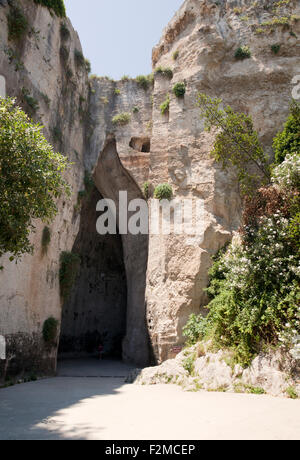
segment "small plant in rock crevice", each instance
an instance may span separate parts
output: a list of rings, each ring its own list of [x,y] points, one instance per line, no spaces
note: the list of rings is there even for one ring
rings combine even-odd
[[[49,228],[50,227],[45,226],[42,233],[42,242],[41,240],[42,246],[42,253],[45,254],[47,253],[48,248],[51,241],[51,232]]]
[[[252,55],[249,47],[245,45],[240,47],[236,50],[235,55],[236,60],[243,60],[251,58]]]
[[[165,100],[160,106],[160,110],[162,115],[165,115],[169,113],[170,103],[170,96],[168,93]]]
[[[272,53],[276,55],[280,52],[281,46],[280,44],[274,44],[272,45],[271,46],[271,51],[274,52]]]
[[[129,123],[130,123],[131,119],[131,114],[129,113],[121,113],[113,117],[112,121],[113,125],[118,126],[123,126]]]
[[[26,18],[22,9],[17,5],[11,5],[10,10],[7,16],[8,26],[8,36],[9,40],[18,40],[22,38],[27,31],[29,26],[28,22]]]
[[[183,98],[186,92],[186,88],[185,83],[181,82],[177,82],[173,87],[173,92],[177,98]]]
[[[45,343],[54,345],[56,341],[58,333],[58,325],[59,323],[55,318],[51,317],[44,322],[43,329],[42,334],[43,332],[43,338],[45,342]]]
[[[161,75],[163,77],[167,78],[171,80],[173,77],[173,72],[171,68],[167,67],[165,68],[161,66],[160,66],[156,68],[154,72],[155,75]]]
[[[78,273],[80,265],[81,259],[79,255],[75,253],[65,251],[61,253],[60,260],[60,269],[59,273],[60,289],[61,297],[65,302],[69,298],[70,294]]]
[[[173,191],[171,185],[167,184],[161,184],[156,187],[154,191],[154,198],[160,200],[171,200],[173,195]]]

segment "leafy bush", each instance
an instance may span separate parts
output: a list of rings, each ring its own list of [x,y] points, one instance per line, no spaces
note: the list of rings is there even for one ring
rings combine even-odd
[[[42,233],[42,240],[41,242],[42,246],[42,250],[43,254],[47,253],[48,247],[51,241],[51,232],[49,228],[50,227],[45,226]]]
[[[297,399],[299,398],[298,393],[297,393],[295,388],[292,386],[288,387],[285,391],[286,391],[286,393],[290,399]]]
[[[243,60],[251,58],[251,52],[249,47],[247,46],[242,46],[238,48],[235,53],[235,58],[238,60]]]
[[[8,23],[8,36],[9,40],[20,39],[27,32],[28,28],[28,22],[25,16],[24,15],[23,10],[17,5],[11,5],[9,13],[7,17]]]
[[[153,75],[151,74],[146,76],[144,75],[140,75],[136,77],[136,80],[137,84],[145,90],[148,90],[149,88],[153,83]]]
[[[121,93],[120,89],[115,89],[115,95],[120,95]]]
[[[112,121],[113,125],[117,125],[121,126],[130,123],[131,119],[131,114],[129,113],[122,113],[113,117]]]
[[[64,2],[63,0],[34,0],[35,3],[38,4],[42,5],[48,8],[50,11],[51,13],[52,11],[59,17],[65,17],[66,15],[66,11],[65,7]]]
[[[170,102],[170,96],[168,93],[165,100],[160,106],[160,110],[162,115],[164,115],[168,113],[169,112]]]
[[[300,103],[296,101],[292,101],[290,108],[290,114],[285,124],[282,132],[278,133],[274,140],[273,146],[275,153],[275,159],[277,164],[283,162],[287,154],[298,153],[300,152]]]
[[[184,359],[182,363],[182,367],[190,374],[188,375],[192,375],[194,371],[195,364],[196,354],[193,354]]]
[[[89,60],[85,58],[84,60],[85,66],[85,68],[88,74],[91,73],[92,68],[91,65],[90,61]]]
[[[51,317],[44,322],[43,329],[43,335],[44,341],[48,344],[54,344],[56,341],[58,333],[58,322],[55,318]]]
[[[63,21],[62,25],[61,23],[60,32],[62,40],[67,40],[70,36],[70,32],[66,24]]]
[[[138,106],[134,106],[132,110],[134,114],[135,113],[139,113],[140,109]]]
[[[172,199],[173,193],[172,187],[168,184],[161,184],[156,187],[154,193],[154,198],[160,200],[165,200],[163,199],[170,200]]]
[[[186,87],[184,83],[180,82],[178,83],[176,83],[173,88],[173,92],[177,98],[183,98],[186,92]]]
[[[191,346],[195,344],[199,341],[201,340],[201,338],[205,336],[206,328],[206,319],[201,316],[198,316],[194,314],[192,314],[183,330],[183,336],[186,337],[188,346]]]
[[[33,248],[29,239],[30,233],[34,228],[33,220],[38,219],[47,222],[54,218],[57,212],[56,200],[65,193],[69,193],[69,188],[61,175],[67,167],[67,159],[59,154],[54,152],[52,147],[42,134],[42,126],[33,123],[21,109],[15,106],[15,102],[12,98],[0,99],[0,168],[1,172],[0,191],[0,256],[7,252],[11,253],[11,259],[17,258],[23,254],[32,252]]]
[[[30,94],[29,90],[23,87],[22,90],[22,95],[24,100],[30,108],[34,114],[38,109],[39,107],[38,101],[32,96]]]
[[[171,68],[165,68],[161,66],[160,66],[156,68],[154,73],[156,74],[154,75],[160,75],[167,78],[172,79],[173,77],[173,72]]]
[[[150,196],[150,184],[151,183],[148,182],[144,183],[143,188],[143,194],[145,198],[146,199],[148,200]]]
[[[60,288],[61,297],[65,302],[67,300],[70,294],[78,273],[80,265],[81,259],[79,255],[71,252],[62,252],[60,259],[60,270],[59,274]]]
[[[173,53],[172,57],[175,62],[178,58],[179,56],[179,50],[177,50]]]
[[[74,52],[74,56],[76,65],[81,67],[85,66],[85,59],[82,53],[82,52],[77,49],[75,49]]]
[[[271,45],[271,50],[274,54],[278,54],[281,48],[281,45],[279,44],[275,44]]]

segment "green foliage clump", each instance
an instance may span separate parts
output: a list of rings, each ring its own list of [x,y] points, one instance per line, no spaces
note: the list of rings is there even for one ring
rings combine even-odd
[[[196,354],[194,353],[184,359],[182,363],[182,367],[190,374],[188,375],[192,375],[194,371],[195,364]]]
[[[139,113],[140,109],[138,106],[134,106],[132,110],[134,114],[135,113]]]
[[[51,241],[51,232],[48,226],[45,226],[42,233],[42,242],[41,240],[42,246],[42,250],[43,254],[47,253],[48,247]]]
[[[272,45],[271,46],[271,51],[274,52],[272,53],[276,55],[280,52],[281,46],[280,44],[274,44]]]
[[[162,115],[164,115],[168,113],[169,112],[170,104],[170,96],[168,93],[165,100],[160,106],[160,110]]]
[[[156,187],[154,191],[154,198],[160,200],[171,200],[173,195],[173,191],[171,185],[167,184],[161,184]]]
[[[260,184],[266,184],[270,183],[271,176],[270,169],[267,158],[259,141],[258,134],[254,129],[252,118],[242,113],[234,112],[230,106],[226,106],[224,109],[220,108],[222,101],[221,99],[212,99],[205,94],[200,93],[198,96],[198,105],[200,108],[200,115],[205,121],[205,127],[208,132],[216,128],[219,130],[211,154],[217,162],[221,164],[224,169],[233,167],[236,172],[243,194],[252,193],[257,189]],[[255,169],[250,174],[250,168]]]
[[[113,117],[112,121],[113,125],[117,125],[122,126],[127,124],[130,123],[131,119],[131,114],[129,113],[123,112],[125,113],[121,113]]]
[[[85,59],[81,51],[77,49],[75,49],[74,52],[74,56],[76,65],[81,67],[85,66]]]
[[[175,62],[178,58],[179,56],[179,50],[177,50],[173,53],[172,57]]]
[[[42,125],[34,124],[22,110],[15,105],[15,100],[8,98],[0,98],[0,169],[1,173],[0,190],[0,257],[7,252],[11,254],[11,260],[19,257],[23,254],[33,252],[33,247],[29,239],[30,233],[34,228],[33,220],[40,219],[45,222],[51,221],[57,213],[56,200],[65,193],[69,193],[69,188],[62,175],[67,166],[67,159],[59,154],[54,152],[52,147],[42,134]]]
[[[235,58],[238,60],[243,60],[251,58],[251,52],[249,47],[245,45],[238,48],[235,53]]]
[[[292,153],[300,153],[300,103],[296,101],[293,101],[290,108],[290,114],[284,126],[283,131],[278,133],[274,140],[273,146],[275,153],[275,160],[278,165],[283,162],[287,154]]]
[[[43,332],[42,330],[44,341],[48,344],[53,344],[56,342],[58,333],[58,325],[59,323],[55,318],[51,317],[44,322],[43,328]]]
[[[61,23],[60,32],[62,40],[67,40],[70,36],[70,32],[66,24],[63,21],[62,25]]]
[[[171,80],[173,77],[173,72],[171,68],[167,67],[166,68],[161,66],[160,66],[156,68],[154,72],[155,75],[160,75],[167,78]]]
[[[23,87],[21,91],[22,91],[22,95],[24,100],[29,107],[32,111],[34,113],[38,110],[39,106],[39,104],[37,100],[32,96],[30,95],[30,91],[27,89]]]
[[[205,336],[206,324],[206,319],[201,316],[193,314],[192,314],[183,330],[183,336],[186,337],[188,347],[189,346],[195,345],[198,341],[200,341],[203,336]]]
[[[59,273],[60,289],[61,296],[64,301],[68,299],[77,276],[80,266],[81,259],[79,255],[71,252],[62,252],[60,259],[60,269]]]
[[[186,88],[185,83],[181,82],[179,82],[175,84],[173,88],[173,92],[177,98],[183,98],[186,92]]]
[[[293,386],[288,387],[286,390],[285,389],[286,393],[290,399],[297,399],[299,398],[298,394]]]
[[[28,22],[24,14],[22,9],[17,5],[11,5],[9,13],[7,17],[8,25],[8,36],[9,40],[17,40],[21,39],[28,29]]]
[[[136,81],[138,85],[144,89],[145,91],[149,89],[149,87],[153,85],[153,74],[149,74],[151,75],[140,75],[136,77]]]
[[[34,0],[35,3],[38,4],[42,5],[48,8],[50,11],[51,13],[52,11],[59,17],[65,17],[66,15],[66,11],[64,3],[64,0]]]
[[[120,89],[115,89],[115,95],[120,95],[121,93]]]
[[[88,74],[90,74],[92,69],[91,64],[89,60],[85,58],[84,61],[85,68]]]
[[[150,184],[151,183],[148,182],[144,183],[143,188],[143,194],[145,198],[146,199],[148,200],[150,196]]]

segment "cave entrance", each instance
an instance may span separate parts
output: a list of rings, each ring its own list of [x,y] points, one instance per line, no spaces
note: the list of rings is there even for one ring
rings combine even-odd
[[[120,235],[112,235],[100,236],[96,230],[96,221],[100,214],[96,212],[96,204],[103,197],[95,187],[89,197],[85,198],[82,204],[80,229],[72,251],[75,254],[80,255],[81,262],[76,281],[68,299],[64,303],[62,312],[61,335],[59,349],[59,358],[78,358],[98,355],[99,344],[103,345],[104,358],[122,359],[122,343],[126,334],[127,286],[125,268],[123,258],[123,247]]]
[[[102,236],[97,233],[96,222],[99,215],[96,211],[96,204],[102,198],[113,200],[116,206],[118,217],[120,208],[119,193],[126,191],[129,203],[137,198],[144,199],[140,188],[133,178],[123,166],[118,155],[115,138],[109,134],[94,171],[95,188],[90,198],[84,202],[81,214],[81,227],[72,252],[81,255],[80,271],[70,296],[63,306],[59,358],[97,353],[100,342],[104,345],[104,356],[121,358],[125,362],[141,368],[150,364],[151,350],[147,325],[145,296],[148,253],[148,235],[138,234],[107,235]],[[128,220],[132,216],[128,211]]]

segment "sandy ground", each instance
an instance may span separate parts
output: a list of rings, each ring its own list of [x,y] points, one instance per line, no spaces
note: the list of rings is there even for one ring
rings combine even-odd
[[[124,384],[124,377],[130,368],[119,363],[90,361],[79,365],[68,361],[59,367],[59,377],[20,385],[0,390],[0,439],[53,439],[155,440],[262,439],[283,440],[300,439],[300,400],[279,399],[266,396],[202,392],[196,393],[183,392],[180,387],[171,385],[141,386]]]

